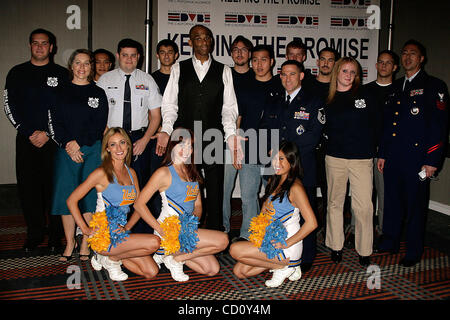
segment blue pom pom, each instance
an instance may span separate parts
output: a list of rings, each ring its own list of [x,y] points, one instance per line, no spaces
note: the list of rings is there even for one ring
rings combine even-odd
[[[198,229],[199,220],[195,215],[188,213],[184,213],[179,215],[179,217],[181,228],[179,235],[180,249],[181,252],[190,253],[194,251],[199,240],[198,236],[196,232]]]
[[[111,247],[115,247],[123,241],[129,236],[129,231],[123,232],[117,232],[117,229],[121,226],[125,226],[127,222],[127,214],[129,210],[129,206],[109,206],[105,208],[108,221],[110,235]]]
[[[265,234],[262,244],[261,243],[260,251],[266,254],[269,259],[273,259],[283,252],[283,249],[278,249],[273,246],[272,241],[275,243],[281,243],[285,245],[287,244],[285,240],[287,236],[287,232],[284,226],[280,220],[275,220],[270,224],[266,227]]]

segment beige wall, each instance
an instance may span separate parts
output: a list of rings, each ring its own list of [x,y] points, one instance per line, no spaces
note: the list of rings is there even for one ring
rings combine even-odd
[[[81,1],[59,0],[48,1],[44,0],[10,0],[2,2],[2,7],[0,11],[0,30],[2,30],[2,40],[0,44],[2,55],[0,66],[0,87],[4,88],[7,73],[13,66],[31,59],[28,44],[28,38],[31,31],[37,28],[44,28],[54,33],[57,38],[57,54],[54,62],[65,66],[68,57],[73,49],[87,46],[87,0]],[[0,150],[2,150],[2,157],[0,157],[0,184],[16,183],[15,168],[15,130],[2,111],[0,117]],[[68,5],[77,4],[81,10],[81,30],[68,30],[66,26],[66,20],[69,16],[66,12]]]
[[[2,30],[2,40],[0,44],[2,55],[0,62],[0,85],[3,89],[6,75],[10,68],[29,59],[28,36],[33,29],[43,27],[53,32],[57,36],[58,51],[54,62],[65,66],[68,56],[74,49],[88,46],[88,17],[87,12],[88,0],[3,0],[0,12],[0,30]],[[396,0],[393,42],[393,50],[398,52],[404,42],[413,37],[424,43],[428,50],[429,60],[426,69],[429,73],[438,77],[450,84],[450,70],[446,64],[450,43],[443,38],[449,25],[446,13],[450,11],[450,1],[442,1],[432,6],[420,0],[402,1]],[[118,40],[129,36],[145,45],[145,24],[146,0],[92,0],[93,6],[92,44],[94,50],[103,47],[115,53]],[[5,113],[0,112],[0,149],[2,153],[0,160],[0,184],[16,183],[15,170],[15,130],[6,118]],[[432,183],[431,199],[450,206],[450,159],[447,159],[438,181]],[[73,4],[79,5],[81,12],[81,30],[67,30],[66,21],[69,16],[66,12],[67,7]],[[157,2],[153,1],[152,47],[150,51],[152,72],[157,68],[157,62],[154,56],[154,50],[157,39]],[[380,33],[380,49],[387,48],[387,30],[389,1],[382,1],[382,29]],[[401,71],[397,76],[403,76]]]
[[[0,87],[4,89],[7,72],[14,66],[30,59],[30,53],[28,45],[28,37],[30,32],[37,28],[44,28],[54,33],[57,39],[58,52],[55,56],[55,63],[65,66],[70,55],[75,49],[88,47],[88,0],[7,0],[2,2],[2,8],[0,12],[0,30],[2,30],[2,39],[0,46],[2,57],[0,64]],[[92,29],[92,50],[102,47],[115,53],[118,41],[123,38],[128,37],[135,39],[145,46],[145,32],[146,0],[93,0]],[[15,165],[15,139],[16,131],[6,117],[4,112],[0,112],[0,149],[2,153],[0,160],[0,184],[16,184]],[[66,20],[72,15],[65,12],[70,5],[78,5],[81,10],[81,30],[69,30],[66,25]]]

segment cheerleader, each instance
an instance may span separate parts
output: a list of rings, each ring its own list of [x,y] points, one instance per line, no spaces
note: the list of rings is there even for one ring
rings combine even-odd
[[[162,246],[153,257],[159,266],[162,262],[170,271],[173,279],[177,281],[187,281],[190,277],[183,272],[183,264],[201,274],[212,276],[218,273],[220,266],[214,254],[226,249],[229,240],[225,233],[213,230],[197,229],[198,223],[202,213],[202,205],[199,184],[202,179],[195,165],[193,152],[194,144],[192,131],[179,128],[173,131],[164,159],[160,167],[151,177],[134,204],[135,211],[143,216],[151,214],[146,204],[158,190],[162,199],[162,208],[161,213],[157,220],[159,224],[154,227],[155,234],[161,237]],[[163,228],[172,219],[179,221],[190,218],[196,226],[191,236],[199,241],[189,250],[177,250],[177,245],[182,245],[183,239],[172,237],[177,230]],[[172,247],[169,251],[168,245]],[[186,230],[179,230],[180,233]]]
[[[151,234],[128,234],[132,226],[126,221],[129,208],[134,202],[139,193],[139,188],[135,171],[129,167],[132,154],[132,144],[126,132],[121,128],[109,128],[105,134],[102,143],[101,156],[102,162],[101,166],[93,171],[83,183],[76,188],[66,201],[67,205],[77,224],[85,235],[89,237],[88,241],[97,254],[91,258],[91,266],[98,271],[104,268],[108,271],[110,278],[115,281],[124,281],[129,277],[121,268],[122,263],[129,270],[148,279],[153,278],[159,272],[159,268],[151,256],[160,246],[159,238]],[[94,187],[97,192],[97,205],[96,212],[88,225],[80,212],[78,202]],[[102,213],[107,217],[106,228],[108,234],[99,234],[102,229],[101,218]],[[150,214],[142,217],[149,225],[157,225],[156,221]]]
[[[230,254],[237,261],[233,271],[238,278],[245,278],[257,275],[268,269],[273,273],[272,278],[264,283],[269,287],[279,287],[287,277],[291,282],[301,278],[301,270],[302,240],[317,227],[317,221],[309,203],[305,190],[299,179],[301,169],[299,159],[298,149],[294,143],[283,141],[278,152],[271,161],[275,174],[270,177],[263,199],[263,207],[259,216],[253,218],[250,227],[250,241],[239,241],[231,245]],[[254,245],[257,241],[257,231],[265,233],[264,237],[268,236],[266,227],[276,222],[281,223],[287,232],[287,236],[279,241],[273,240],[267,244],[262,238],[259,242],[260,248]],[[263,246],[271,246],[271,251],[277,253],[275,257],[269,259],[267,250],[263,250]],[[301,227],[300,225],[300,213],[305,221]],[[266,225],[258,223],[262,221],[267,221]],[[269,218],[264,220],[264,216]]]

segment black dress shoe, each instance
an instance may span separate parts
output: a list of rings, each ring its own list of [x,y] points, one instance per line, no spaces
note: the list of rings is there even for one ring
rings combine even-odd
[[[421,261],[419,260],[412,260],[404,258],[400,261],[400,265],[404,267],[412,267]]]
[[[370,265],[370,256],[359,256],[359,263],[362,267],[366,267]]]
[[[337,251],[333,250],[332,249],[331,256],[331,260],[337,264],[341,262],[342,260],[342,250]]]
[[[311,269],[312,265],[312,263],[302,263],[300,266],[302,273],[306,273],[307,272]]]

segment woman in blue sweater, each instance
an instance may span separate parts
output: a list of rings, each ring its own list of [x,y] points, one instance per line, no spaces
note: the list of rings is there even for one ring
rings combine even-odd
[[[373,158],[375,154],[375,135],[376,101],[360,86],[361,82],[360,66],[355,59],[348,57],[343,57],[335,64],[331,78],[329,94],[325,110],[326,116],[325,132],[328,139],[326,143],[326,155],[325,159],[328,190],[328,196],[326,244],[332,251],[331,258],[336,264],[342,260],[342,250],[345,238],[343,223],[343,209],[347,186],[347,182],[350,181],[351,195],[351,205],[355,218],[355,247],[359,257],[359,261],[362,266],[368,266],[370,262],[369,256],[371,255],[373,238],[372,221],[373,210],[372,201],[372,176]]]
[[[68,62],[68,67],[70,72],[71,82],[63,87],[51,105],[49,116],[49,125],[51,137],[59,146],[55,156],[55,163],[54,186],[51,214],[56,215],[61,215],[67,245],[59,260],[64,262],[70,260],[76,245],[74,236],[75,230],[75,222],[66,204],[66,200],[75,188],[85,180],[92,171],[100,165],[101,142],[106,126],[108,111],[108,103],[104,91],[92,82],[94,69],[94,58],[91,52],[85,49],[79,49],[73,52]],[[80,207],[86,219],[90,218],[90,213],[95,212],[96,200],[96,194],[93,189],[80,203]],[[87,244],[87,237],[84,236],[80,250],[80,260],[88,260],[89,250]]]

